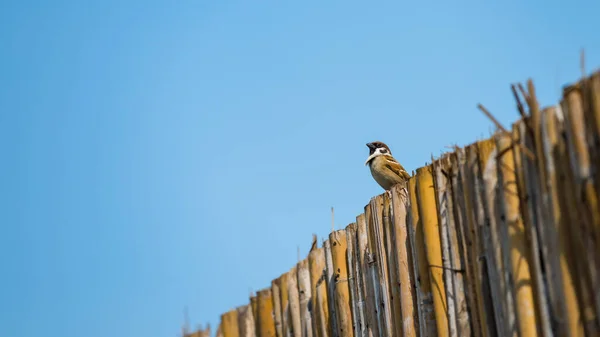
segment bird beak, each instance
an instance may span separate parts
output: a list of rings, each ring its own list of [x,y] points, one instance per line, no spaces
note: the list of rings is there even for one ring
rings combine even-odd
[[[366,145],[369,149],[373,149],[374,147],[372,143],[367,143]]]

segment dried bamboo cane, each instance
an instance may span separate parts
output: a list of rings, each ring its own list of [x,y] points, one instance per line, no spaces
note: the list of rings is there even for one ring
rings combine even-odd
[[[325,264],[325,256],[323,248],[317,248],[309,253],[308,259],[310,272],[312,300],[314,333],[316,337],[329,337],[328,330],[329,314],[327,300],[327,290]]]
[[[357,247],[358,261],[360,266],[359,271],[360,276],[359,281],[363,284],[362,291],[358,295],[363,297],[361,301],[363,309],[365,322],[366,337],[377,337],[381,336],[380,334],[376,300],[378,297],[378,293],[374,284],[371,270],[375,270],[371,263],[370,265],[371,258],[368,249],[368,232],[365,214],[361,214],[356,218],[357,230]]]
[[[309,303],[312,297],[310,282],[310,276],[308,260],[304,259],[297,264],[297,277],[298,281],[299,303],[300,307],[301,329],[301,333],[302,337],[313,337],[313,331],[312,318],[309,309]]]
[[[338,336],[343,337],[353,337],[351,306],[351,300],[349,291],[348,280],[347,257],[347,242],[345,229],[331,232],[329,236],[329,241],[331,245],[332,260],[333,264],[335,288],[334,292],[335,296],[336,315],[338,326]]]
[[[257,333],[257,337],[276,337],[275,325],[273,317],[274,316],[273,309],[273,302],[271,289],[267,288],[257,292],[258,321],[256,321]]]
[[[352,223],[346,227],[346,233],[348,277],[348,282],[350,293],[351,302],[352,322],[354,336],[361,336],[361,327],[362,323],[359,314],[359,307],[356,271],[357,267],[356,252],[356,244],[357,240],[356,233],[356,224]]]
[[[223,337],[239,337],[238,316],[238,312],[234,309],[222,315],[221,314],[222,329]]]
[[[242,307],[237,308],[238,314],[238,319],[239,337],[256,337],[256,329],[251,305],[240,306]]]
[[[480,218],[482,241],[485,254],[487,258],[487,268],[497,331],[499,336],[516,336],[518,332],[516,326],[516,315],[514,305],[514,292],[511,286],[509,269],[510,263],[509,255],[505,254],[509,249],[508,229],[502,225],[501,214],[499,206],[502,195],[499,191],[498,184],[497,156],[507,155],[497,151],[494,139],[477,142],[480,177],[483,188],[481,195],[481,200],[484,205],[484,218]]]
[[[466,203],[468,232],[471,243],[471,263],[475,272],[474,279],[478,309],[479,319],[481,323],[481,333],[485,336],[497,336],[499,327],[496,321],[495,316],[488,272],[488,264],[484,247],[484,240],[482,227],[485,221],[485,203],[482,196],[484,189],[481,172],[485,169],[480,167],[478,144],[474,144],[465,148],[465,163],[461,167],[462,174],[464,178],[463,183],[463,187],[464,199]]]
[[[511,149],[512,143],[511,137],[507,135],[497,135],[496,140],[499,151],[506,154],[498,158],[498,166],[499,186],[503,194],[502,203],[502,208],[504,215],[504,221],[503,226],[508,229],[509,241],[509,252],[513,281],[515,288],[516,310],[519,318],[517,322],[519,334],[523,336],[538,336],[539,330],[533,294],[533,287],[531,273],[531,261],[526,244],[525,229],[519,214],[519,197],[516,183],[514,156]]]
[[[289,312],[291,325],[292,337],[302,337],[301,332],[301,322],[299,296],[298,288],[297,267],[295,265],[288,273],[288,290]]]
[[[476,271],[475,266],[472,261],[474,260],[471,235],[468,221],[465,196],[463,185],[464,175],[464,156],[464,149],[457,148],[455,153],[451,157],[450,170],[452,185],[451,189],[456,226],[456,230],[461,267],[465,271],[463,281],[463,292],[467,300],[468,310],[466,314],[471,324],[472,337],[480,337],[483,333],[481,325],[477,297],[477,284],[475,276]]]
[[[445,286],[447,307],[446,310],[448,322],[448,330],[449,336],[456,337],[458,336],[456,300],[455,288],[454,283],[450,241],[450,223],[452,220],[452,212],[449,203],[447,189],[446,178],[442,172],[442,159],[432,162],[432,170],[436,204],[438,212],[439,228],[439,233],[441,248],[443,271],[443,277]]]
[[[561,287],[556,298],[564,298],[564,303],[555,304],[561,309],[556,308],[557,318],[557,335],[562,336],[583,337],[584,333],[583,325],[580,319],[579,302],[577,296],[575,282],[574,259],[570,245],[568,225],[565,220],[565,216],[561,211],[561,204],[559,194],[559,182],[557,169],[554,160],[559,137],[556,124],[556,108],[551,108],[543,113],[542,118],[543,150],[548,179],[546,183],[548,203],[547,211],[551,213],[549,218],[554,230],[552,242],[557,242],[553,247],[557,248],[551,256],[559,259],[560,273],[559,282],[554,282]]]
[[[446,314],[447,306],[445,287],[443,279],[443,266],[440,239],[440,234],[435,199],[435,194],[431,169],[430,166],[417,169],[417,194],[419,206],[419,214],[423,224],[422,229],[424,236],[427,260],[433,298],[435,318],[438,336],[449,336],[448,319]]]
[[[274,316],[275,328],[277,337],[283,337],[282,322],[282,313],[281,300],[281,296],[280,277],[271,282],[271,286],[273,298],[273,304]]]
[[[417,178],[415,176],[409,180],[408,187],[409,185],[411,229],[408,234],[413,237],[414,241],[413,250],[414,267],[417,281],[417,295],[419,322],[421,336],[437,336],[437,329],[433,304],[433,297],[431,289],[431,285],[423,227],[423,221],[420,215],[419,208],[419,200],[417,196]]]
[[[369,248],[374,254],[375,259],[377,262],[377,277],[379,281],[379,285],[380,293],[378,309],[381,313],[382,331],[384,336],[393,336],[395,332],[394,327],[391,300],[391,296],[389,276],[387,268],[388,264],[385,246],[386,241],[383,220],[383,212],[384,204],[383,196],[379,195],[371,199],[370,206],[370,216],[367,220],[369,231]],[[367,209],[364,213],[367,214]]]
[[[397,185],[391,189],[393,214],[392,239],[393,237],[393,249],[396,265],[394,278],[398,283],[398,296],[400,300],[400,311],[402,322],[403,337],[416,337],[418,333],[417,323],[418,319],[415,308],[417,306],[415,290],[416,289],[415,276],[412,262],[410,258],[412,254],[410,254],[411,248],[408,236],[408,209],[409,205],[408,190],[405,186]]]
[[[288,289],[289,279],[289,272],[282,274],[279,278],[280,298],[282,329],[282,337],[292,337],[292,325],[289,308],[289,293]]]
[[[330,240],[328,239],[324,241],[323,246],[325,254],[326,272],[327,294],[328,299],[329,321],[329,335],[333,337],[338,337],[338,326],[336,308],[335,282],[334,277],[335,272],[334,270],[332,253]]]

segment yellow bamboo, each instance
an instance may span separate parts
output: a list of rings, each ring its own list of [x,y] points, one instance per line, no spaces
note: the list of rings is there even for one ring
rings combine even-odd
[[[519,213],[519,197],[516,183],[515,170],[514,155],[511,148],[512,144],[512,138],[508,135],[499,135],[497,138],[497,145],[499,152],[504,153],[498,160],[498,171],[502,189],[504,213],[504,226],[508,229],[509,241],[509,251],[511,264],[513,283],[515,287],[516,309],[518,316],[518,327],[521,336],[529,336],[534,337],[538,335],[538,323],[536,317],[536,311],[533,294],[533,282],[530,269],[531,264],[526,241],[525,228]]]
[[[222,315],[221,316],[222,327],[223,337],[239,337],[238,316],[238,311],[234,309]]]
[[[427,166],[422,168],[417,169],[417,193],[419,208],[419,215],[422,220],[422,229],[424,237],[426,252],[426,256],[431,285],[437,331],[437,336],[448,336],[448,322],[446,312],[447,308],[445,286],[443,278],[443,264],[441,250],[439,226],[437,216],[435,197],[431,167]]]
[[[257,337],[275,337],[276,335],[274,319],[272,294],[271,289],[267,288],[257,292],[257,296],[258,318],[256,322],[257,328]]]
[[[558,320],[559,327],[557,332],[561,335],[575,337],[580,337],[584,336],[584,332],[583,325],[580,319],[580,314],[577,295],[574,280],[574,276],[572,270],[575,265],[569,243],[569,225],[565,221],[564,216],[561,211],[559,194],[558,189],[559,182],[553,156],[558,145],[558,139],[559,135],[557,131],[556,120],[556,108],[550,108],[543,112],[542,119],[542,123],[544,137],[543,142],[543,148],[544,162],[547,172],[548,181],[546,183],[549,195],[550,202],[550,206],[548,210],[551,214],[552,223],[554,227],[555,239],[558,243],[553,255],[558,255],[560,270],[560,284],[561,286],[559,298],[564,299],[564,304],[565,308],[560,310],[557,314],[564,313],[565,320]],[[539,153],[540,158],[542,153]]]
[[[419,200],[417,196],[417,178],[413,176],[409,181],[410,213],[411,224],[414,235],[414,252],[413,257],[417,265],[415,269],[417,276],[417,294],[418,304],[419,324],[425,336],[437,336],[437,330],[433,303],[429,270],[423,227],[423,221],[420,215],[419,208]]]
[[[407,188],[401,185],[397,185],[391,189],[392,198],[393,218],[392,234],[394,245],[393,254],[395,254],[395,261],[396,265],[394,278],[398,283],[398,297],[400,301],[400,312],[402,323],[403,337],[416,337],[418,333],[416,312],[415,308],[416,304],[415,283],[415,277],[412,263],[409,259],[410,244],[408,238],[407,225],[408,205],[409,201]]]
[[[313,323],[315,335],[317,337],[328,337],[328,333],[329,315],[327,303],[327,289],[325,277],[325,257],[323,248],[317,248],[308,254],[309,267],[310,271],[311,293],[313,294],[312,304],[313,312]]]
[[[330,233],[329,238],[331,245],[332,260],[334,272],[335,292],[336,315],[338,326],[338,335],[341,337],[353,337],[353,332],[351,310],[351,302],[348,283],[347,257],[346,252],[347,242],[345,230],[339,230]]]
[[[277,337],[283,337],[282,330],[282,318],[281,314],[282,310],[281,305],[281,301],[280,278],[276,278],[278,279],[272,280],[271,285],[273,300],[274,320]]]

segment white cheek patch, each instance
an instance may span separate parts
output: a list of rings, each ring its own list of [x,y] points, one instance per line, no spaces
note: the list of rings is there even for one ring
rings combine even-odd
[[[366,161],[365,164],[366,165],[372,160],[377,157],[383,155],[389,155],[387,152],[388,151],[384,148],[377,148],[374,153],[369,156]],[[383,154],[382,151],[383,150],[385,151]]]

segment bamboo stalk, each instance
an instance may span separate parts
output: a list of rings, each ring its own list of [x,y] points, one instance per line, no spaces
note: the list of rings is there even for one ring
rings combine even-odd
[[[302,337],[301,331],[302,328],[300,312],[300,301],[298,288],[297,267],[298,266],[294,266],[288,273],[288,290],[289,312],[291,325],[292,337]]]
[[[498,208],[502,195],[498,190],[497,159],[507,154],[497,151],[494,138],[477,143],[480,176],[475,179],[480,179],[483,189],[481,195],[481,201],[484,207],[483,218],[479,218],[483,248],[487,258],[486,262],[492,301],[494,308],[495,319],[498,336],[516,336],[518,332],[516,326],[516,317],[513,298],[514,292],[511,286],[509,269],[510,261],[507,253],[509,249],[508,230],[502,225],[501,212]]]
[[[413,252],[414,266],[416,276],[418,311],[421,336],[437,336],[437,331],[429,271],[423,227],[423,221],[420,215],[419,208],[419,199],[417,196],[417,178],[413,177],[409,180],[410,214],[411,224],[412,230],[409,231],[409,238],[412,236],[414,244]]]
[[[283,337],[282,322],[282,315],[281,298],[280,281],[280,277],[271,282],[271,286],[273,298],[273,304],[274,316],[275,328],[277,337]]]
[[[390,307],[392,328],[395,336],[404,336],[403,327],[402,316],[399,281],[397,273],[397,267],[396,252],[394,246],[394,241],[393,234],[394,230],[393,225],[393,221],[391,191],[388,191],[383,194],[383,215],[382,220],[384,239],[384,254],[387,260],[387,263],[384,267],[388,278],[388,282],[390,298]],[[405,184],[401,184],[401,186],[405,186]]]
[[[348,283],[350,292],[351,304],[352,320],[353,332],[355,336],[361,336],[362,321],[359,315],[359,306],[356,271],[357,273],[356,244],[357,240],[356,233],[356,224],[352,223],[346,227],[346,233],[348,277]]]
[[[332,253],[330,240],[328,239],[324,241],[323,246],[325,254],[326,272],[327,294],[328,299],[329,321],[329,329],[328,334],[333,337],[338,337],[338,326],[336,309],[335,292],[335,283],[334,276],[335,272],[334,270]]]
[[[492,337],[497,335],[498,325],[495,318],[495,314],[488,273],[488,266],[481,228],[485,220],[485,204],[482,196],[484,189],[479,159],[479,149],[477,143],[467,147],[464,152],[464,158],[458,159],[465,162],[460,167],[461,172],[464,198],[466,213],[466,232],[468,236],[469,253],[470,261],[468,265],[474,271],[473,276],[473,280],[476,296],[477,309],[482,335]],[[462,151],[456,152],[462,157]]]
[[[353,332],[351,310],[351,300],[349,291],[348,280],[347,257],[347,242],[345,229],[331,232],[329,236],[329,241],[331,245],[331,250],[334,274],[335,290],[334,288],[335,299],[336,317],[338,325],[338,336],[343,337],[353,337]]]
[[[454,197],[452,180],[453,178],[451,155],[447,155],[442,162],[441,172],[443,176],[446,171],[446,184],[445,191],[447,203],[447,207],[450,215],[448,219],[448,237],[450,249],[450,256],[449,256],[453,283],[456,308],[456,315],[458,334],[460,336],[471,336],[472,332],[468,301],[465,293],[466,289],[465,282],[465,266],[461,248],[461,242],[459,236],[458,224],[456,207]]]
[[[468,309],[467,315],[471,325],[472,336],[476,337],[480,337],[483,333],[481,325],[477,297],[477,290],[475,274],[476,273],[475,264],[471,261],[476,260],[472,251],[472,242],[467,215],[465,193],[463,187],[463,180],[465,180],[464,171],[465,162],[464,157],[464,149],[457,149],[455,153],[451,156],[451,160],[449,172],[451,172],[451,180],[452,187],[451,191],[454,204],[454,210],[456,226],[456,230],[460,260],[462,268],[465,272],[464,277],[464,290],[462,291],[465,295],[467,301]]]
[[[452,260],[450,242],[450,222],[452,222],[452,212],[447,192],[446,176],[442,173],[441,160],[433,161],[432,168],[433,179],[438,220],[439,220],[439,233],[441,248],[443,272],[443,277],[445,286],[447,307],[446,311],[448,322],[448,330],[449,336],[456,337],[459,335],[457,323],[456,295],[453,274]]]
[[[298,282],[299,302],[300,308],[301,330],[302,337],[312,337],[313,335],[312,318],[309,309],[309,303],[312,297],[310,282],[310,276],[308,260],[304,259],[297,264],[297,276]]]
[[[243,306],[237,308],[239,335],[241,337],[256,337],[256,330],[251,304]],[[209,333],[206,337],[210,337]]]
[[[443,267],[440,239],[440,234],[436,208],[435,197],[431,167],[425,167],[417,169],[417,194],[419,206],[419,214],[423,224],[422,228],[426,251],[426,256],[431,285],[437,331],[437,336],[449,336],[448,319],[446,314],[447,306],[445,287],[443,279]]]
[[[381,329],[384,336],[393,336],[395,332],[394,330],[389,278],[387,267],[387,257],[385,249],[385,237],[383,223],[383,196],[379,195],[371,199],[370,206],[370,216],[367,220],[367,226],[369,229],[369,249],[374,253],[374,257],[377,262],[376,266],[377,274],[377,278],[379,282],[379,288],[378,309],[380,313],[382,325]]]
[[[570,245],[568,225],[561,210],[561,204],[559,194],[559,182],[557,169],[554,160],[554,154],[558,153],[557,149],[559,136],[556,124],[556,110],[553,108],[546,110],[542,116],[543,122],[543,146],[544,156],[548,179],[545,185],[547,186],[548,210],[555,234],[553,242],[558,242],[553,247],[557,248],[551,256],[559,258],[560,274],[559,282],[554,282],[560,286],[558,299],[564,298],[564,304],[560,303],[555,305],[561,309],[555,309],[557,314],[557,335],[562,336],[584,336],[584,331],[582,321],[580,320],[579,301],[577,297],[576,288],[574,279],[575,275],[575,271],[573,271],[575,264]]]
[[[229,311],[221,316],[222,328],[223,337],[239,337],[238,317],[238,313],[236,309]]]
[[[393,254],[395,254],[395,261],[396,265],[394,278],[398,283],[398,297],[400,300],[400,316],[402,320],[402,329],[404,337],[416,337],[418,333],[417,323],[418,319],[415,308],[417,306],[415,290],[416,286],[414,269],[410,258],[412,254],[409,253],[411,249],[408,236],[407,225],[409,203],[408,194],[408,189],[400,185],[396,185],[391,189],[393,214],[392,238],[394,243],[393,248]]]
[[[256,321],[257,331],[257,337],[275,337],[276,335],[275,325],[273,317],[273,305],[272,292],[270,288],[267,288],[257,292],[258,320]]]
[[[511,264],[513,282],[515,287],[516,311],[519,317],[517,324],[520,335],[534,337],[538,335],[539,323],[536,318],[536,311],[533,294],[533,289],[531,273],[531,258],[528,253],[525,234],[525,230],[523,222],[519,215],[519,200],[515,174],[515,169],[514,156],[510,148],[512,145],[512,139],[506,135],[498,135],[496,139],[498,150],[507,154],[498,159],[498,173],[501,190],[503,195],[502,204],[504,216],[504,220],[503,227],[508,228],[509,242],[509,252]]]
[[[540,241],[538,236],[537,221],[539,213],[536,207],[539,203],[539,197],[537,189],[537,181],[536,177],[532,175],[532,160],[522,153],[521,149],[529,145],[527,129],[524,121],[521,120],[513,125],[513,131],[512,135],[514,143],[520,145],[514,147],[515,174],[517,181],[517,188],[519,195],[520,211],[525,231],[525,237],[529,245],[529,249],[528,253],[531,258],[532,277],[533,281],[534,300],[537,315],[536,319],[540,325],[540,332],[542,336],[551,337],[554,335],[552,330],[547,295],[548,291],[542,269],[543,256],[540,253]],[[537,117],[536,123],[540,123],[541,117]],[[531,94],[532,101],[536,95]]]
[[[282,330],[282,337],[292,337],[292,325],[290,313],[289,308],[289,293],[288,289],[289,279],[289,272],[281,275],[279,278],[280,303]]]
[[[312,302],[313,314],[313,323],[315,335],[317,337],[328,337],[329,315],[327,300],[327,290],[325,264],[325,256],[323,248],[317,248],[309,253],[308,259],[309,263],[311,287],[311,292],[313,295]]]
[[[359,271],[360,276],[359,280],[362,284],[362,290],[359,294],[364,314],[365,324],[366,336],[371,337],[377,337],[381,336],[379,330],[379,325],[376,300],[378,296],[373,280],[371,271],[375,268],[370,264],[371,260],[368,250],[368,232],[365,214],[361,214],[356,218],[357,230],[357,246],[358,262],[360,266]]]

